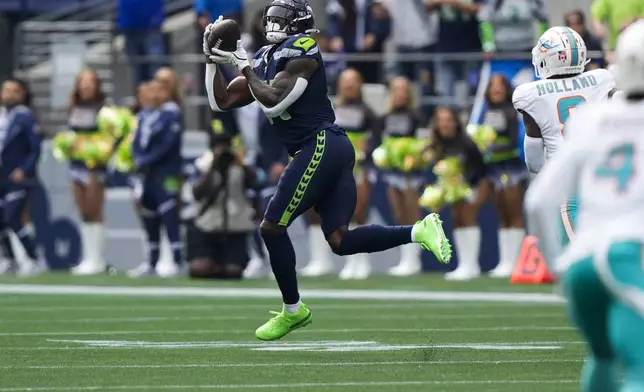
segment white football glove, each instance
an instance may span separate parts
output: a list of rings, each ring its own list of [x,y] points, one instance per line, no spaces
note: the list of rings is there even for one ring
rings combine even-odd
[[[214,26],[218,23],[222,21],[223,21],[223,16],[220,15],[219,18],[212,23],[208,24],[205,29],[203,36],[203,52],[206,57],[208,57],[212,55],[210,51],[209,43],[210,39],[210,34]]]
[[[210,51],[213,53],[209,57],[210,60],[218,64],[226,64],[235,66],[241,72],[245,67],[250,66],[247,53],[243,46],[242,40],[237,40],[237,49],[233,52],[229,52],[214,48]]]

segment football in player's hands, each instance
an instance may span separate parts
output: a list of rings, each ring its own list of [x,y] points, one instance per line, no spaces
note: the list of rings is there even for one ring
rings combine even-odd
[[[208,35],[208,44],[211,49],[219,49],[228,52],[234,52],[237,48],[237,41],[241,39],[241,31],[237,23],[233,20],[227,19],[228,20],[223,20],[215,24],[213,24]]]

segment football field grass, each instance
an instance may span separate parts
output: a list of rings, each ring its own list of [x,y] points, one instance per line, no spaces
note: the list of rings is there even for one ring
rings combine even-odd
[[[49,275],[27,280],[0,278],[0,392],[21,391],[201,391],[205,390],[368,391],[556,392],[577,391],[584,347],[565,315],[563,304],[553,293],[553,286],[519,286],[488,279],[462,284],[446,283],[440,275],[405,278],[377,278],[363,282],[339,282],[332,278],[303,280],[301,285],[306,301],[313,312],[313,323],[277,342],[261,342],[254,338],[254,330],[269,318],[268,310],[280,310],[280,301],[273,281],[226,283],[156,280],[131,281],[120,277],[74,278],[63,275]]]

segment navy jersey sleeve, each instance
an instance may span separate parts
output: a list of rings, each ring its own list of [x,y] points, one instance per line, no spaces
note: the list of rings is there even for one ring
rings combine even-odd
[[[25,141],[27,147],[23,162],[20,168],[25,174],[30,175],[34,174],[41,150],[41,137],[36,117],[29,109],[25,108],[17,113],[16,120],[20,127],[20,131]]]
[[[322,59],[319,47],[317,41],[312,37],[308,35],[296,35],[298,36],[289,37],[277,52],[273,55],[275,59],[279,59],[282,64],[282,68],[290,60],[302,58],[311,58],[315,59],[320,63],[322,63]]]
[[[138,158],[136,163],[139,168],[149,167],[164,159],[167,154],[181,143],[182,130],[183,128],[180,110],[175,103],[170,103],[163,106],[158,122],[161,128],[157,132],[161,141],[148,151]]]

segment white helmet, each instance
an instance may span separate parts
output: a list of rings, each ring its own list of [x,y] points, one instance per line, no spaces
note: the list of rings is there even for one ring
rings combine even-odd
[[[557,75],[572,75],[582,73],[589,60],[587,60],[587,51],[585,43],[581,36],[573,30],[567,27],[563,27],[559,26],[548,29],[539,39],[537,44],[532,50],[532,60],[536,75],[541,79],[545,79]]]
[[[620,35],[617,42],[615,57],[615,64],[617,65],[616,80],[617,88],[624,91],[627,94],[631,92],[644,93],[644,20],[639,20],[626,28]]]

